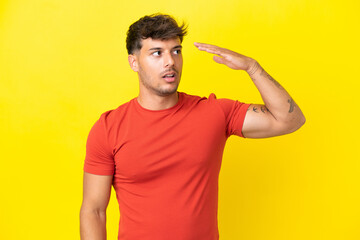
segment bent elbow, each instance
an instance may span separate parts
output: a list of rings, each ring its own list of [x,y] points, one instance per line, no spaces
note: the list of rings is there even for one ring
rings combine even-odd
[[[301,126],[299,127],[303,126],[305,124],[306,120],[305,116],[303,114],[302,117]]]
[[[306,120],[305,116],[303,115],[301,115],[296,121],[292,121],[290,125],[289,123],[288,133],[291,133],[297,131],[299,129],[305,124]]]
[[[301,116],[299,118],[299,123],[297,124],[299,124],[298,128],[299,128],[305,124],[306,120],[305,116],[303,116],[305,115],[301,113]]]

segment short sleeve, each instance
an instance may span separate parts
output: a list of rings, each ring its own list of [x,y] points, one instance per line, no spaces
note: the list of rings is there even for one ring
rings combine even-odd
[[[227,99],[223,98],[224,99],[218,99],[216,100],[219,105],[224,113],[226,121],[226,136],[228,137],[232,135],[236,135],[245,138],[242,133],[242,129],[245,117],[247,110],[250,105],[246,103],[240,102],[236,100]],[[210,97],[215,98],[217,97],[213,94],[211,94]]]
[[[106,113],[104,113],[96,122],[91,129],[88,136],[86,146],[86,154],[84,166],[84,171],[90,173],[100,175],[113,175],[115,167],[113,155],[110,147],[108,141],[105,120],[106,122]]]

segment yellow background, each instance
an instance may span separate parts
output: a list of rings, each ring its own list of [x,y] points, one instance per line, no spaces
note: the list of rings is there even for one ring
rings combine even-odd
[[[178,90],[206,97],[213,91],[219,97],[225,97],[251,103],[262,103],[260,95],[247,75],[216,64],[209,54],[197,51],[193,45],[194,41],[216,44],[255,58],[276,79],[286,88],[304,112],[308,122],[294,134],[268,139],[246,139],[231,137],[226,146],[220,178],[219,211],[220,240],[243,239],[252,240],[313,239],[360,240],[360,218],[359,109],[357,101],[359,96],[359,20],[360,4],[358,0],[335,1],[331,0],[232,0],[226,1],[204,0],[167,1],[163,0],[141,1],[90,0],[86,1],[62,0],[2,0],[0,4],[0,184],[0,239],[79,239],[79,213],[82,197],[82,172],[87,134],[102,112],[115,108],[138,94],[138,76],[128,67],[125,40],[128,26],[143,15],[159,12],[165,12],[189,23],[189,33],[183,43],[184,65],[182,82]],[[119,216],[114,191],[108,210],[108,239],[116,239]]]

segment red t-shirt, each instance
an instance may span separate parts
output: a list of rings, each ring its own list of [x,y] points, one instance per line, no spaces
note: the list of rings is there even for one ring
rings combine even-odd
[[[213,93],[207,98],[190,95],[180,92],[178,104],[168,109],[155,111],[142,108],[135,98],[114,110],[104,112],[90,131],[87,142],[84,170],[89,173],[101,175],[114,175],[113,185],[117,196],[120,212],[119,234],[117,239],[128,240],[219,240],[217,220],[218,198],[218,179],[224,147],[227,138],[233,134],[243,137],[241,131],[245,115],[249,105],[240,102],[227,99],[217,99]]]

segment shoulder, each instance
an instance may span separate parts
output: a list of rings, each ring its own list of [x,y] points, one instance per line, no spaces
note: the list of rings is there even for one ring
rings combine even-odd
[[[237,100],[234,100],[226,98],[217,98],[216,94],[215,93],[211,93],[206,97],[202,97],[185,93],[179,93],[183,95],[183,101],[185,106],[193,105],[202,106],[207,106],[207,108],[217,109],[221,109],[222,111],[226,113],[237,107],[244,105],[244,103]]]
[[[184,98],[188,100],[201,101],[218,102],[233,102],[236,100],[233,100],[225,98],[217,98],[216,94],[214,93],[210,93],[208,96],[208,97],[203,96],[203,97],[196,95],[192,95],[187,93],[181,92],[180,92],[184,97]]]
[[[213,93],[211,93],[208,97],[195,95],[190,94],[182,92],[179,92],[180,95],[182,95],[182,97],[184,100],[184,102],[204,102],[202,101],[208,102],[217,99],[215,94]]]
[[[212,105],[216,104],[214,100],[216,100],[216,96],[214,94],[210,94],[210,96],[209,97],[194,95],[186,93],[180,92],[180,98],[181,104],[182,109],[192,109],[190,110],[198,109],[196,110],[203,109],[208,109],[208,110],[212,108]]]
[[[121,123],[127,114],[129,110],[131,104],[131,100],[127,102],[114,109],[109,110],[102,113],[100,115],[97,119],[93,125],[92,129],[94,129],[91,131],[103,131],[107,132],[112,129],[116,125]]]
[[[106,111],[101,114],[99,120],[105,121],[107,122],[111,122],[116,120],[120,118],[119,117],[123,116],[128,112],[131,107],[133,99],[123,104],[122,104],[118,107],[117,108]]]

